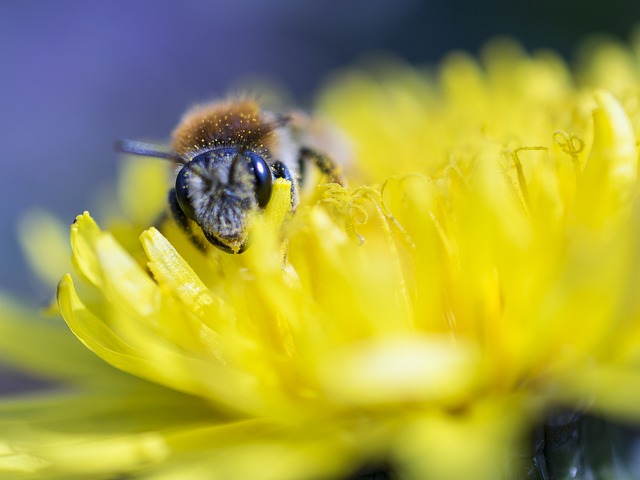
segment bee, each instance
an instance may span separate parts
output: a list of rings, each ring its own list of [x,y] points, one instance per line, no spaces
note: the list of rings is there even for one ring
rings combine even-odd
[[[174,164],[176,172],[175,185],[168,194],[169,211],[178,225],[198,248],[206,250],[209,244],[229,253],[242,253],[248,247],[248,223],[251,216],[269,203],[274,179],[283,178],[291,182],[291,210],[295,211],[299,203],[300,189],[307,163],[312,163],[332,182],[345,183],[339,167],[326,155],[304,144],[305,126],[310,120],[298,112],[278,114],[262,109],[256,100],[249,99],[220,101],[195,107],[188,110],[172,134],[171,149],[167,150],[149,143],[127,140],[117,142],[116,147],[120,152],[166,159]]]

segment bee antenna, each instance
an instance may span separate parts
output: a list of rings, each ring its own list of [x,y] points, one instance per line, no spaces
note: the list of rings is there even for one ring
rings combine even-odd
[[[158,146],[150,143],[124,139],[117,141],[114,145],[115,150],[122,153],[127,153],[136,155],[147,156],[171,160],[178,162],[182,162],[179,156],[173,152],[163,150]]]

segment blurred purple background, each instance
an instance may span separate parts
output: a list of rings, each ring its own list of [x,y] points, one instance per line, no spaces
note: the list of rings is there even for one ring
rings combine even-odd
[[[286,88],[297,103],[305,107],[327,75],[370,51],[388,51],[415,63],[435,63],[450,49],[461,48],[476,53],[480,46],[495,35],[508,34],[521,40],[528,48],[553,47],[568,55],[585,34],[603,31],[625,38],[640,13],[637,1],[611,0],[605,10],[582,0],[525,2],[457,0],[364,0],[305,2],[294,0],[240,0],[232,2],[196,0],[118,0],[106,2],[74,0],[1,0],[0,5],[0,135],[2,174],[0,178],[0,289],[39,300],[49,298],[50,292],[38,289],[22,259],[15,233],[18,217],[31,207],[44,207],[68,222],[90,205],[92,193],[115,176],[118,158],[111,148],[116,138],[166,139],[185,108],[194,102],[222,95],[242,81],[253,78],[271,79]]]

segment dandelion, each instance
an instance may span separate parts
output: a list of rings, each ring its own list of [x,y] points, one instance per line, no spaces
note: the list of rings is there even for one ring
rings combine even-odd
[[[60,314],[80,342],[74,341],[54,319],[36,320],[4,301],[2,327],[13,338],[31,338],[33,345],[15,345],[4,334],[0,347],[21,365],[76,385],[74,391],[2,404],[0,471],[16,478],[218,478],[287,479],[348,478],[369,467],[390,466],[398,478],[500,478],[527,443],[529,431],[559,407],[636,420],[640,419],[640,302],[636,290],[640,274],[637,169],[638,93],[634,74],[610,84],[601,74],[612,66],[595,53],[581,85],[558,58],[548,53],[529,57],[509,43],[489,48],[481,65],[467,56],[453,55],[441,66],[437,78],[398,63],[371,74],[360,69],[335,78],[320,97],[318,109],[341,127],[354,146],[356,166],[350,190],[334,184],[323,185],[290,217],[289,183],[278,179],[266,212],[253,223],[253,245],[242,255],[197,251],[176,227],[146,228],[158,210],[156,203],[135,212],[135,219],[104,230],[85,212],[71,227],[73,273],[60,280],[56,299]],[[636,59],[618,46],[613,60],[633,71]],[[28,242],[36,252],[43,235]]]

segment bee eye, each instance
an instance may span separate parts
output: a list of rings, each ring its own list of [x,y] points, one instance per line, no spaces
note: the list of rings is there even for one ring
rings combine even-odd
[[[263,208],[267,205],[270,199],[272,190],[272,174],[270,169],[266,162],[258,155],[252,152],[248,152],[248,156],[256,179],[256,195],[259,206]]]
[[[189,183],[190,177],[193,173],[188,163],[181,169],[176,178],[175,187],[176,198],[181,209],[188,218],[195,221],[195,212],[189,198]]]

